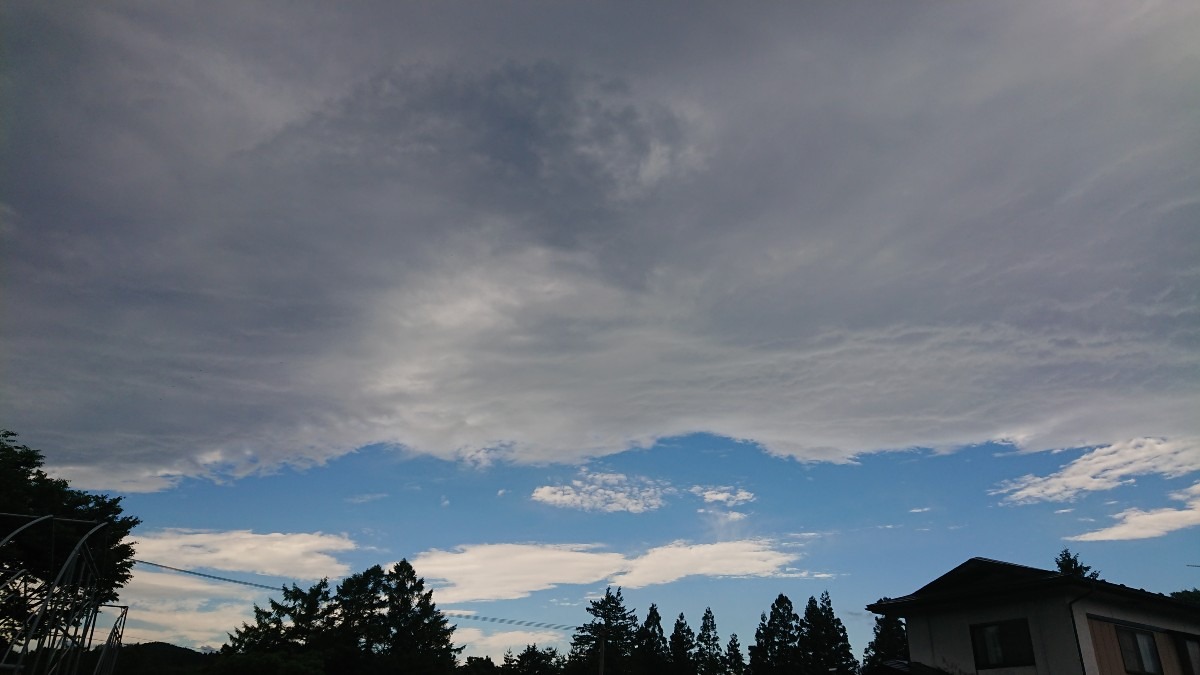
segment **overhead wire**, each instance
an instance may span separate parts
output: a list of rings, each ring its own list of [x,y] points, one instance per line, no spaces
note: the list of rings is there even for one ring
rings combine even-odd
[[[482,622],[553,630],[574,631],[578,626],[496,617],[492,617],[452,610],[441,610],[442,614],[448,617]],[[284,587],[271,586],[189,570],[149,561],[134,559],[135,563],[218,581],[274,591],[280,590]]]

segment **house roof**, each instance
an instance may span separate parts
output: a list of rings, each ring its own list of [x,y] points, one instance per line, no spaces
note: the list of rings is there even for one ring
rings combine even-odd
[[[868,605],[867,609],[878,614],[905,616],[937,607],[958,605],[965,602],[982,603],[1056,591],[1095,594],[1103,594],[1111,599],[1154,604],[1166,610],[1192,616],[1200,615],[1200,606],[1163,595],[1100,580],[1096,580],[984,558],[972,558],[939,577],[911,594],[899,598],[887,599]]]

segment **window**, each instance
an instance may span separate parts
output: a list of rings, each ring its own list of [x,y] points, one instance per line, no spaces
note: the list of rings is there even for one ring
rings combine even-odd
[[[1116,631],[1126,672],[1139,675],[1161,675],[1163,671],[1158,654],[1154,636],[1151,632],[1118,626]]]
[[[1183,657],[1184,665],[1183,672],[1187,675],[1200,675],[1200,639],[1189,637],[1179,637],[1180,652]]]
[[[1015,619],[1000,622],[972,625],[970,629],[976,669],[980,670],[994,668],[1035,665],[1033,651],[1027,619]]]

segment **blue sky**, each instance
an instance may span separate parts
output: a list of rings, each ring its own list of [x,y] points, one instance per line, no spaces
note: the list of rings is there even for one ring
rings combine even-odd
[[[78,486],[125,495],[144,560],[269,584],[334,577],[408,557],[447,609],[529,621],[579,623],[587,599],[618,583],[641,614],[655,601],[666,618],[714,608],[720,632],[750,643],[757,617],[781,591],[798,603],[828,588],[860,655],[871,629],[865,603],[910,591],[972,555],[1046,566],[1068,545],[1113,581],[1164,592],[1197,585],[1200,560],[1200,313],[1196,223],[1200,222],[1200,8],[1185,2],[1016,3],[812,2],[749,9],[720,3],[356,3],[5,3],[1,206],[0,422],[46,454],[48,468]],[[266,597],[249,588],[140,568],[128,591],[131,637],[215,646]],[[563,637],[464,621],[458,636],[476,654]]]

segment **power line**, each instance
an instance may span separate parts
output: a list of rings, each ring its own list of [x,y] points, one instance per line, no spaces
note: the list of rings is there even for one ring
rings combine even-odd
[[[486,616],[443,610],[442,614],[448,617],[491,623],[533,628],[567,631],[575,631],[577,626]],[[175,567],[153,562],[134,559],[134,563],[156,567],[176,572],[219,581],[274,591],[279,591],[282,587],[276,587],[240,580],[228,578]]]
[[[275,591],[281,590],[281,587],[271,586],[240,580],[234,579],[183,569],[148,561],[138,560],[134,559],[134,563],[152,566],[177,572],[219,581]]]

